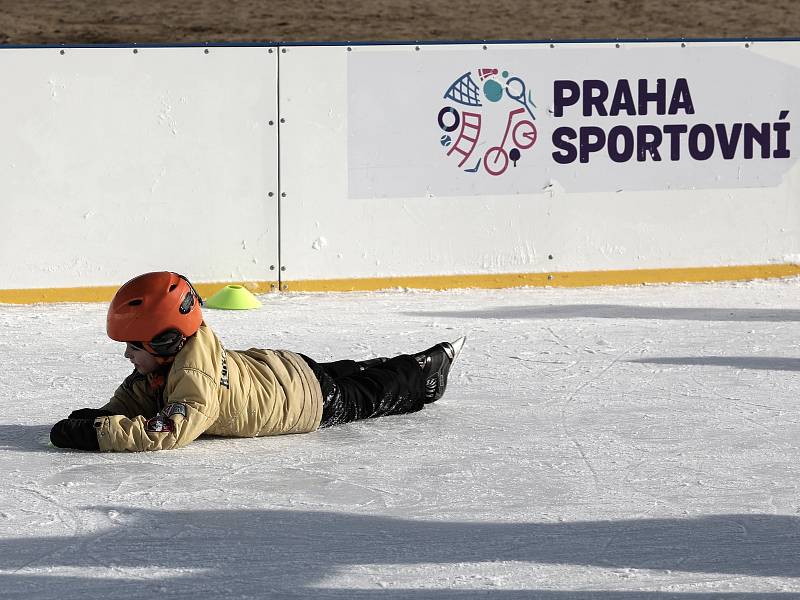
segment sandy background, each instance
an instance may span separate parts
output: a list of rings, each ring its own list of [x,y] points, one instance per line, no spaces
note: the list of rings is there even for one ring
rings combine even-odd
[[[135,0],[124,2],[81,0],[0,0],[0,44],[71,44],[302,41],[541,39],[692,37],[800,37],[800,0],[787,0],[501,0],[426,1],[418,0],[300,0],[281,2],[266,0],[191,0]]]

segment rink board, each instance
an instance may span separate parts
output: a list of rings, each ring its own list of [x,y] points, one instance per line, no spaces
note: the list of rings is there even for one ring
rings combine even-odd
[[[6,92],[0,102],[0,128],[5,136],[0,149],[0,200],[3,216],[3,234],[0,238],[0,288],[26,290],[113,287],[142,271],[168,269],[189,274],[199,281],[277,281],[277,53],[275,48],[195,48],[71,48],[3,49],[0,53],[0,73]],[[81,298],[80,294],[55,292],[66,299]]]
[[[243,281],[255,290],[339,290],[396,287],[498,287],[520,285],[580,285],[751,278],[799,274],[800,229],[794,119],[800,112],[800,45],[795,41],[666,42],[327,45],[104,48],[20,48],[0,51],[0,73],[12,93],[3,97],[0,121],[7,141],[0,149],[0,199],[6,224],[0,244],[0,301],[105,299],[119,283],[140,272],[168,267],[213,286]]]
[[[281,56],[281,112],[287,119],[281,138],[282,227],[293,234],[281,237],[284,282],[291,289],[371,289],[379,277],[383,286],[557,285],[569,279],[585,284],[690,279],[698,267],[709,269],[702,278],[727,277],[722,266],[791,265],[798,259],[797,173],[791,128],[798,102],[800,54],[797,43],[662,43],[411,45],[331,47],[290,47]],[[554,159],[567,130],[615,132],[616,160],[602,152],[592,152],[581,162],[579,138],[572,141],[575,157],[563,165]],[[625,161],[625,127],[635,139],[642,125],[646,136],[655,128],[686,126],[674,161],[670,154],[671,138],[663,134],[659,161],[633,150]],[[589,82],[589,94],[608,89],[604,115],[595,103],[585,116],[582,99],[570,104],[570,93]],[[752,135],[769,121],[770,157],[764,159]],[[710,157],[702,144],[720,123],[724,138]],[[640,79],[653,99],[645,104],[646,114],[637,114]],[[505,158],[516,148],[520,156],[516,162]],[[525,103],[511,99],[525,89]],[[537,131],[531,146],[531,123]]]

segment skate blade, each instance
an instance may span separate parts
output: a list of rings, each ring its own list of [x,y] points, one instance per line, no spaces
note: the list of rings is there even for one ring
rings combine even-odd
[[[463,348],[466,340],[466,336],[463,336],[450,343],[454,351],[454,357],[450,360],[454,361],[457,359]]]

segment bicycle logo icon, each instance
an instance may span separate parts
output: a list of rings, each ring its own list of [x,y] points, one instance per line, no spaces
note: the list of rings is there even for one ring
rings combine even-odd
[[[446,156],[457,155],[458,167],[469,173],[478,173],[482,167],[490,176],[499,176],[506,172],[512,163],[515,168],[522,157],[522,151],[533,148],[538,136],[534,111],[536,107],[531,93],[522,79],[495,68],[480,68],[475,74],[481,83],[480,88],[472,72],[465,73],[454,81],[442,97],[463,108],[447,104],[439,111],[437,119],[439,128],[444,132],[439,141],[447,149]],[[478,150],[481,134],[485,128],[483,112],[476,110],[486,106],[483,102],[498,103],[505,98],[521,106],[506,112],[505,126],[498,144],[492,144],[482,155]],[[463,168],[467,164],[471,165],[476,158],[474,166]]]

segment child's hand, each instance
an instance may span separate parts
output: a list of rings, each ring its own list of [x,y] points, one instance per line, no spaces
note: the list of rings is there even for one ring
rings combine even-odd
[[[62,448],[73,448],[83,450],[99,450],[99,445],[93,419],[76,419],[64,419],[56,423],[51,430],[50,435],[50,439],[54,446]]]
[[[115,414],[114,412],[103,409],[85,408],[81,408],[70,413],[68,417],[70,419],[93,419],[104,416],[111,416]]]

